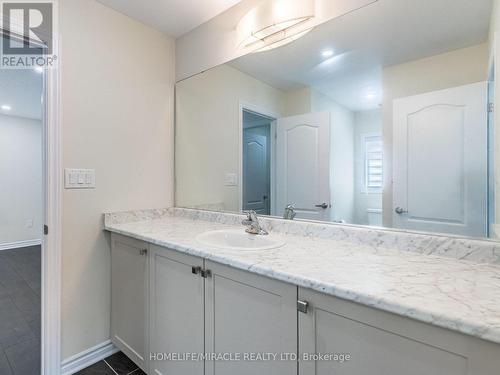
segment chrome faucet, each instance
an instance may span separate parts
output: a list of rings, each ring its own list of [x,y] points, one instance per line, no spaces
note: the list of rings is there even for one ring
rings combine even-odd
[[[283,218],[286,220],[292,220],[294,219],[296,215],[295,208],[294,204],[288,204],[285,208]]]
[[[243,225],[247,226],[246,231],[248,233],[258,235],[268,235],[268,232],[263,229],[260,224],[258,220],[257,214],[255,211],[251,210],[252,211],[247,211],[243,212],[247,215],[247,219],[242,221]]]

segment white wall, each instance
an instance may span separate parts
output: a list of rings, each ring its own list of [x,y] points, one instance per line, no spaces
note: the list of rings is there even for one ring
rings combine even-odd
[[[290,116],[299,115],[311,112],[311,105],[312,95],[310,87],[301,88],[301,89],[286,91],[285,94],[285,116]]]
[[[178,83],[176,90],[176,117],[177,121],[176,136],[176,205],[190,207],[212,205],[231,211],[239,211],[239,186],[225,186],[224,179],[226,173],[239,173],[240,143],[239,123],[240,119],[240,102],[248,103],[262,108],[279,116],[284,110],[284,93],[227,65],[223,65]]]
[[[367,134],[381,134],[382,130],[382,125],[381,110],[369,110],[371,111],[356,112],[354,116],[354,221],[356,224],[369,225],[368,209],[382,209],[382,194],[366,192],[364,188],[365,180],[365,166],[364,149],[362,144],[363,136]],[[381,214],[380,219],[381,222]]]
[[[394,99],[458,86],[487,80],[489,52],[489,47],[487,43],[478,45],[426,58],[384,68],[383,73],[383,91],[384,95],[382,116],[383,120],[384,161],[385,171],[383,200],[384,226],[392,227],[392,159],[393,149],[392,122],[393,108],[392,104]]]
[[[489,45],[490,56],[490,60],[494,59],[494,54],[495,34],[500,31],[500,0],[494,0],[492,13],[491,15],[490,30],[488,43]]]
[[[354,146],[353,142],[354,136],[354,114],[346,108],[340,105],[321,93],[312,89],[311,104],[311,112],[329,111],[331,114],[331,152],[330,171],[331,203],[333,206],[331,220],[335,221],[339,221],[343,220],[349,223],[353,223],[354,197]]]
[[[42,125],[40,120],[36,120],[18,117],[0,115],[0,244],[41,239],[42,217]],[[27,227],[27,221],[32,221],[32,225]]]
[[[173,145],[174,41],[158,32],[92,0],[60,0],[61,63],[61,125],[63,136],[63,167],[78,168],[96,168],[96,190],[65,190],[63,194],[62,283],[62,357],[66,358],[110,339],[110,249],[109,236],[103,230],[102,213],[112,211],[165,207],[173,205]]]

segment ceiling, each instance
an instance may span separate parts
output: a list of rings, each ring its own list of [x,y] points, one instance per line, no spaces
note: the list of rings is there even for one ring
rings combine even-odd
[[[42,117],[42,90],[43,86],[42,75],[34,70],[30,69],[0,69],[0,106],[7,105],[11,107],[10,111],[0,109],[0,114],[40,120]]]
[[[120,12],[138,20],[168,35],[176,38],[188,32],[235,5],[242,0],[134,0],[97,0],[101,3]]]
[[[376,3],[321,25],[297,41],[274,50],[246,55],[230,63],[234,67],[275,87],[284,90],[289,90],[306,86],[311,86],[354,111],[360,111],[378,108],[382,98],[381,78],[383,67],[422,58],[481,43],[487,41],[492,7],[492,0],[380,0]],[[335,54],[331,57],[323,57],[321,52],[330,48]]]

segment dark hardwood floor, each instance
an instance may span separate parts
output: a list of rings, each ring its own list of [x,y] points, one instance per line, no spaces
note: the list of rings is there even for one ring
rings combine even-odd
[[[79,372],[74,375],[145,375],[145,373],[140,369],[122,352],[119,352]]]
[[[40,375],[41,295],[41,246],[39,246],[0,251],[0,375]]]
[[[0,375],[40,375],[41,297],[41,246],[35,246],[11,250],[0,251]],[[77,373],[77,375],[146,375],[125,354],[119,352]]]

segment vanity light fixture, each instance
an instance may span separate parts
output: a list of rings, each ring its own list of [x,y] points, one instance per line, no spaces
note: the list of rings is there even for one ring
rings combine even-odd
[[[273,49],[284,45],[298,39],[303,36],[313,28],[313,21],[315,14],[315,0],[266,0],[261,2],[241,19],[237,25],[238,43],[238,48],[250,48],[255,52]]]
[[[7,104],[2,104],[4,105],[0,105],[2,106],[0,107],[2,111],[9,111],[13,108],[11,106]]]

